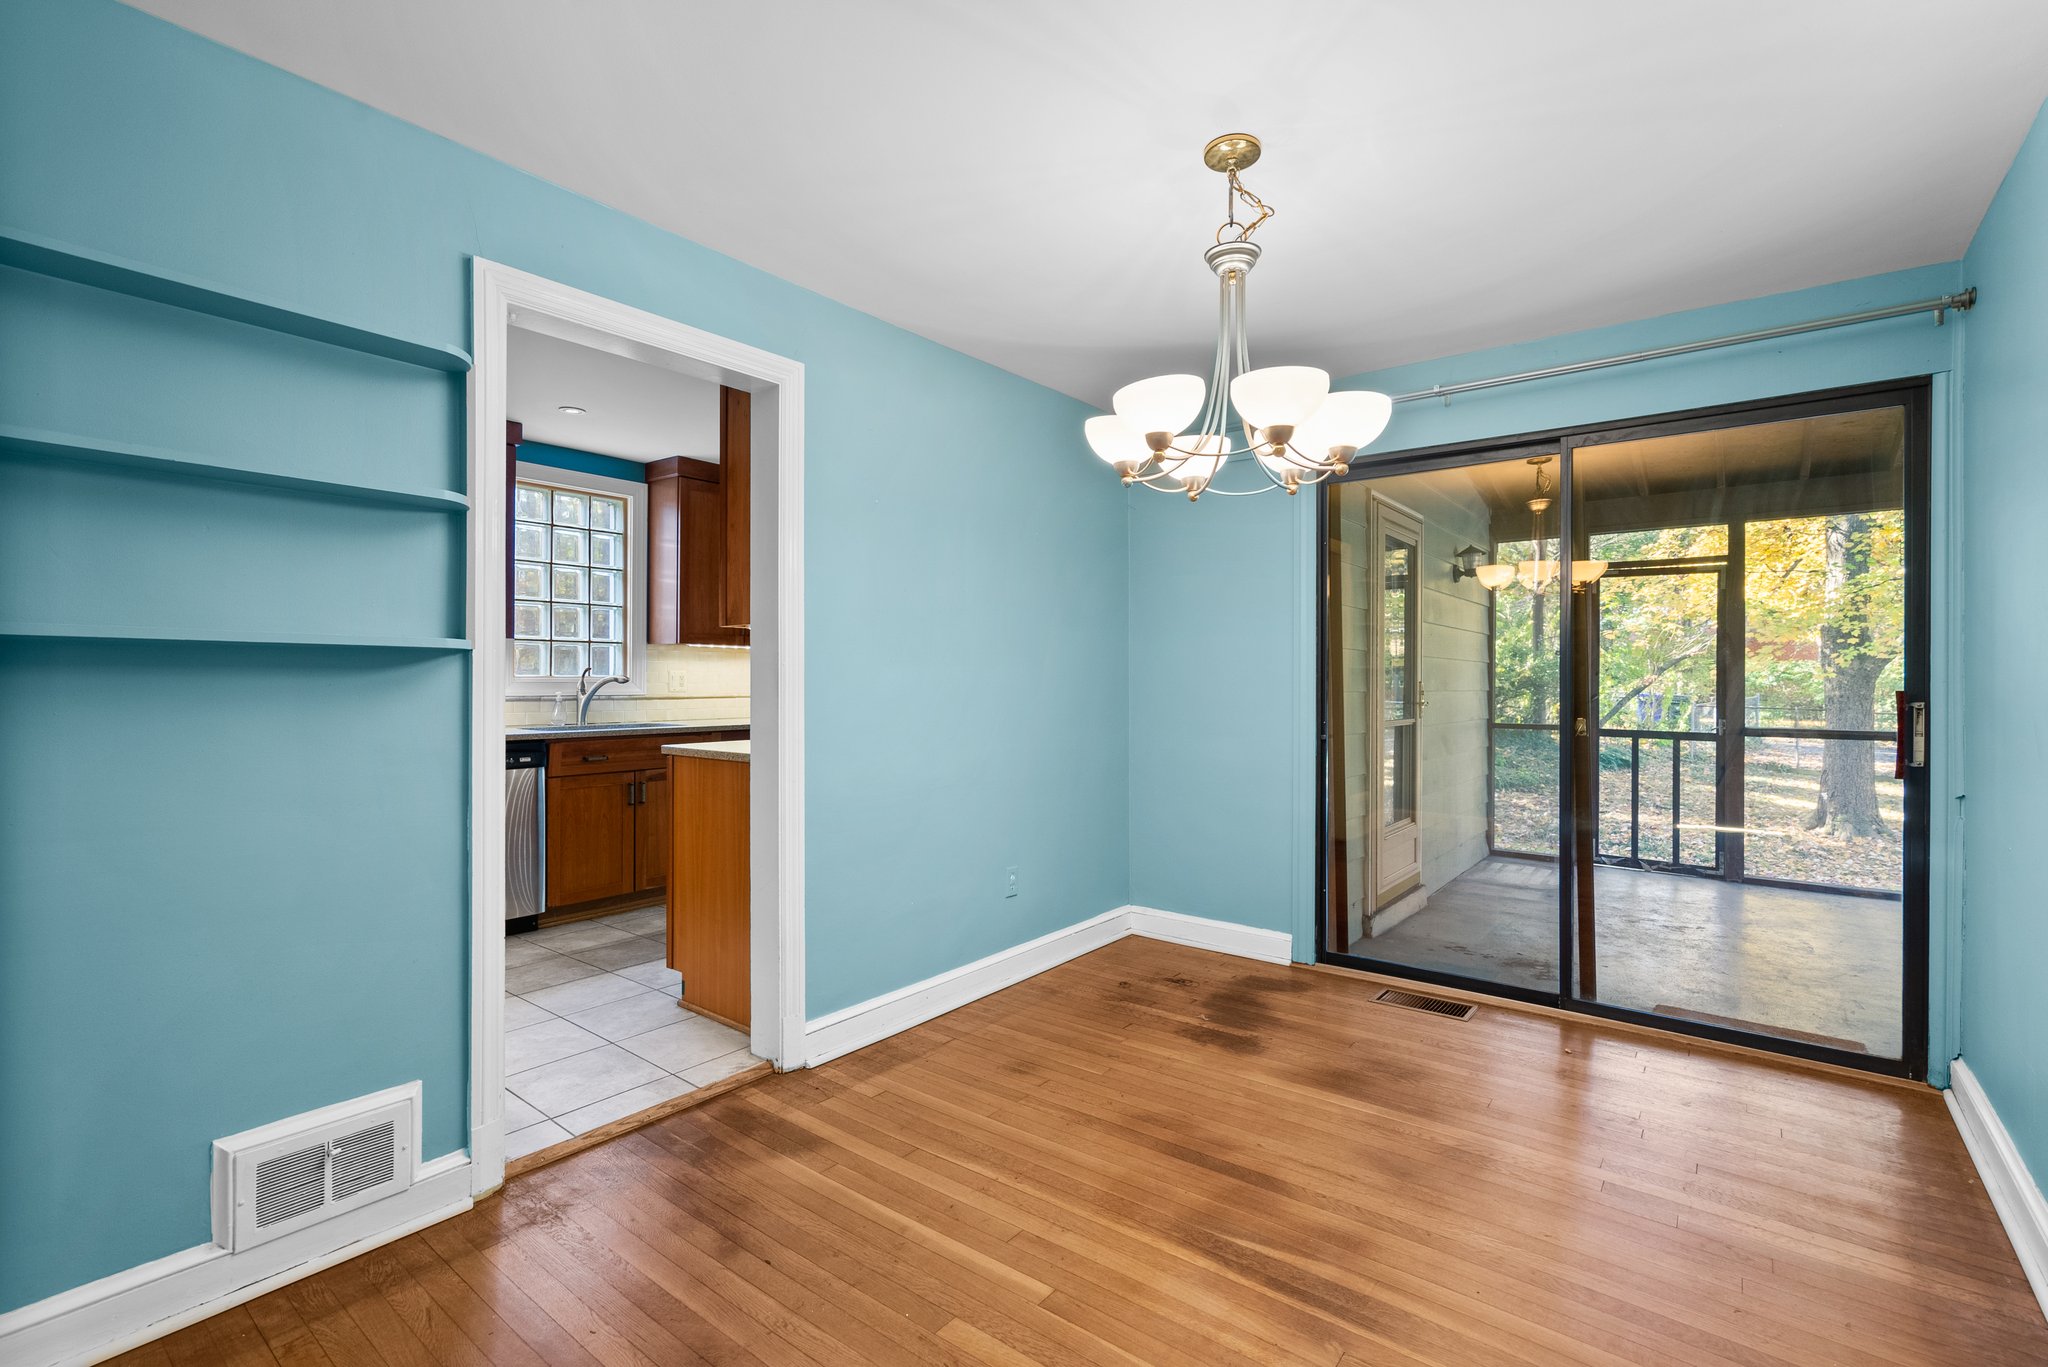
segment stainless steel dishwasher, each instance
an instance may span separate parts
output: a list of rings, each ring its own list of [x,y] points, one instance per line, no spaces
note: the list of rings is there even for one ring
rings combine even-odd
[[[505,805],[506,843],[505,914],[507,935],[536,929],[545,904],[546,741],[512,740],[507,742]]]

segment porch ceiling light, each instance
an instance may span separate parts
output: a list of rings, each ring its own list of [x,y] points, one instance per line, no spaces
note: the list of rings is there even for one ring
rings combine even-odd
[[[1543,593],[1557,580],[1561,562],[1544,557],[1543,518],[1553,501],[1554,486],[1546,468],[1554,457],[1546,455],[1529,458],[1525,463],[1535,468],[1535,496],[1526,501],[1531,513],[1530,543],[1535,553],[1534,559],[1511,563],[1505,562],[1478,565],[1470,571],[1488,591],[1498,591],[1515,582],[1531,592]],[[1608,561],[1587,559],[1571,561],[1569,578],[1572,591],[1580,592],[1603,576],[1608,567]]]

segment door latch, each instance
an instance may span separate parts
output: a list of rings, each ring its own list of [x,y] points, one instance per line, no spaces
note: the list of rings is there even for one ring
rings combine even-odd
[[[1909,702],[1905,691],[1897,691],[1895,695],[1896,722],[1894,778],[1904,779],[1907,768],[1925,768],[1927,761],[1927,722],[1928,704],[1923,701]]]

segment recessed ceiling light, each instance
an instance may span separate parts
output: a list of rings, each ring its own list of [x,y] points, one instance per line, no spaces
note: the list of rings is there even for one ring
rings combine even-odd
[[[577,416],[585,415],[587,411],[585,408],[573,405],[561,405],[557,407],[559,412],[566,415]]]

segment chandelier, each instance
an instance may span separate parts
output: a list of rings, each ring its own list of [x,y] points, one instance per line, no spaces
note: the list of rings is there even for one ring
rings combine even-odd
[[[1533,560],[1471,565],[1480,553],[1476,546],[1458,552],[1453,569],[1453,581],[1469,576],[1477,578],[1483,588],[1495,592],[1517,583],[1524,589],[1541,594],[1554,583],[1561,569],[1561,561],[1545,555],[1549,545],[1544,536],[1544,516],[1553,503],[1554,486],[1547,468],[1554,457],[1545,455],[1528,458],[1525,463],[1535,469],[1535,495],[1525,502],[1531,513],[1530,543]],[[1574,592],[1583,592],[1587,585],[1601,579],[1608,567],[1607,560],[1571,560],[1570,585]]]
[[[1204,164],[1227,177],[1228,218],[1203,256],[1219,281],[1219,314],[1214,364],[1209,382],[1194,374],[1162,375],[1124,386],[1111,397],[1114,414],[1088,418],[1083,427],[1092,450],[1116,469],[1123,482],[1198,499],[1234,454],[1249,449],[1266,481],[1251,488],[1213,490],[1219,494],[1240,495],[1283,489],[1289,494],[1348,470],[1350,459],[1384,430],[1391,414],[1392,399],[1381,393],[1359,390],[1331,392],[1328,372],[1304,365],[1251,369],[1245,321],[1245,281],[1262,252],[1251,236],[1274,212],[1240,182],[1239,172],[1259,160],[1261,143],[1250,134],[1230,134],[1213,139],[1204,150]],[[1235,218],[1240,204],[1252,215],[1247,223]],[[1230,434],[1234,410],[1238,435]]]

